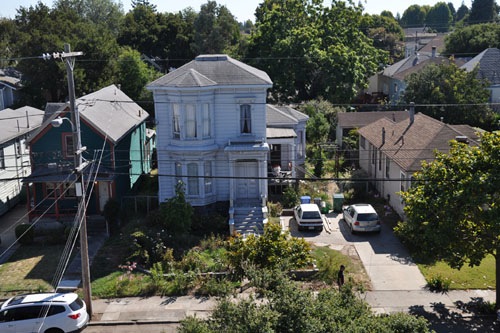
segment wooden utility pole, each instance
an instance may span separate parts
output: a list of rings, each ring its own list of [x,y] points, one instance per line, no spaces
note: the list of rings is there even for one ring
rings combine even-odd
[[[84,54],[81,52],[71,52],[69,44],[65,44],[64,51],[60,56],[64,61],[66,66],[67,74],[71,119],[73,132],[74,164],[74,171],[78,179],[75,184],[77,195],[79,198],[78,208],[76,218],[80,226],[80,242],[82,273],[82,287],[84,295],[84,300],[87,306],[87,311],[90,317],[92,317],[92,304],[89,261],[88,250],[87,225],[86,216],[86,192],[83,174],[86,163],[83,163],[82,153],[83,151],[81,143],[80,120],[78,109],[75,105],[75,91],[73,71],[75,62],[75,57]],[[81,191],[77,188],[80,187]]]

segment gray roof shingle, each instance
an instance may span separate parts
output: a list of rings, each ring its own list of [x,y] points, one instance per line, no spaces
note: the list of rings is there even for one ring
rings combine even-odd
[[[0,143],[4,143],[21,135],[29,132],[35,130],[40,127],[43,121],[44,111],[29,106],[25,106],[14,110],[9,108],[0,111]]]
[[[198,87],[218,85],[261,85],[272,86],[272,81],[265,72],[234,59],[226,55],[200,55],[192,61],[173,71],[148,84],[148,88],[159,87]]]
[[[487,79],[492,85],[496,84],[500,84],[500,50],[497,48],[488,48],[466,63],[461,68],[469,72],[478,66],[479,67],[477,77],[480,79]]]

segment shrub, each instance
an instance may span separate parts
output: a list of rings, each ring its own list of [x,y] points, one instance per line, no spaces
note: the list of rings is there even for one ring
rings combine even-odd
[[[267,205],[269,213],[269,217],[278,217],[281,215],[283,208],[281,204],[282,203],[276,202],[278,203],[268,202]]]
[[[431,292],[439,292],[446,293],[449,289],[451,282],[448,278],[444,278],[440,275],[436,275],[438,276],[433,276],[428,279],[427,280],[427,286]]]
[[[110,230],[111,234],[113,234],[117,231],[119,224],[120,209],[120,205],[116,199],[110,198],[105,204],[103,213],[105,218],[108,223]]]
[[[15,233],[16,237],[19,241],[20,244],[32,244],[34,241],[34,229],[32,225],[30,224],[19,224],[15,229]]]
[[[299,196],[297,192],[295,191],[293,187],[289,186],[290,187],[287,187],[283,194],[283,200],[282,198],[283,207],[288,208],[293,208],[299,201]]]

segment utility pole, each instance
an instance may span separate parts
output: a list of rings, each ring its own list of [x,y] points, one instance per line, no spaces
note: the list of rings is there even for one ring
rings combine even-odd
[[[86,210],[86,192],[83,174],[83,170],[87,164],[83,162],[82,153],[83,151],[81,143],[80,121],[79,112],[75,105],[75,91],[73,71],[75,62],[75,57],[84,54],[81,52],[71,52],[69,44],[65,44],[64,51],[60,56],[64,61],[66,66],[67,74],[70,108],[70,112],[73,131],[74,165],[74,171],[78,179],[75,184],[77,195],[79,195],[79,201],[76,219],[80,226],[80,243],[82,271],[82,287],[84,296],[84,300],[87,306],[87,311],[90,317],[92,317],[92,306],[89,262],[88,249]],[[81,193],[77,190],[80,185]]]

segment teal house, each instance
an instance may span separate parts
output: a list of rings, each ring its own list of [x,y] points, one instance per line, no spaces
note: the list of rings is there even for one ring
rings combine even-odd
[[[154,131],[146,128],[146,120],[150,115],[126,95],[116,85],[112,85],[77,99],[76,104],[80,117],[81,144],[84,149],[82,156],[86,166],[82,171],[87,193],[87,214],[101,214],[107,201],[112,198],[118,201],[130,191],[141,175],[150,172],[155,138]],[[75,216],[78,200],[77,193],[81,188],[76,182],[73,140],[74,125],[71,121],[69,104],[57,104],[47,108],[44,122],[38,131],[29,140],[32,174],[23,180],[27,188],[30,217],[44,216],[58,219]]]

